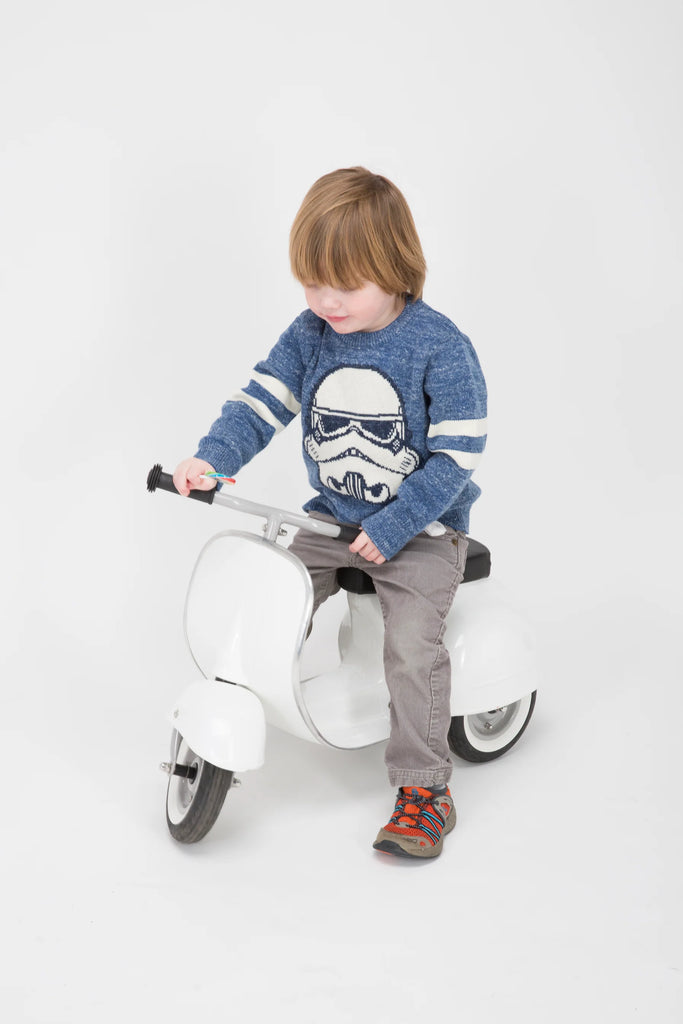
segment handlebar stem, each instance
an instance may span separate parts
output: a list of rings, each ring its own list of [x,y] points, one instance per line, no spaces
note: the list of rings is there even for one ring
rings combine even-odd
[[[341,530],[337,524],[311,518],[301,514],[258,503],[229,494],[221,492],[215,494],[213,504],[219,504],[238,512],[260,517],[266,520],[264,539],[271,543],[275,543],[280,534],[280,530],[283,524],[287,524],[326,536],[334,538],[339,536]]]

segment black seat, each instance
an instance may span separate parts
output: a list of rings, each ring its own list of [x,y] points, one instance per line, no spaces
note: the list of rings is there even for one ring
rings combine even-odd
[[[490,576],[491,562],[490,550],[483,544],[471,538],[468,538],[468,549],[463,584]],[[368,574],[359,568],[344,567],[337,570],[337,579],[341,588],[354,594],[370,594],[376,591],[372,580]]]

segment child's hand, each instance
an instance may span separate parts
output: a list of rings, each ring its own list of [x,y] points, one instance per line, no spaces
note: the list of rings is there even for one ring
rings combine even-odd
[[[197,458],[189,458],[182,461],[177,467],[173,475],[173,483],[180,494],[186,496],[194,489],[203,490],[209,490],[215,488],[216,480],[203,478],[203,474],[216,472],[210,464]]]
[[[358,553],[366,560],[380,565],[386,561],[385,557],[382,555],[366,533],[361,531],[355,541],[349,546],[350,552]]]

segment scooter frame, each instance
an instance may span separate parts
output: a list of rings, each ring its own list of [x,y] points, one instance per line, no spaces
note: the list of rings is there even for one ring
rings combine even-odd
[[[167,816],[172,835],[189,843],[207,834],[237,773],[263,765],[268,723],[303,739],[345,749],[355,749],[389,738],[388,695],[382,665],[383,624],[376,594],[347,592],[348,610],[339,630],[339,663],[308,677],[302,667],[313,602],[311,578],[298,558],[276,543],[286,524],[350,542],[357,536],[357,529],[252,502],[228,492],[192,491],[189,497],[264,519],[263,536],[239,530],[224,531],[211,538],[201,550],[188,587],[184,618],[187,643],[202,676],[184,691],[172,710],[173,733],[171,759],[162,766],[170,774]],[[526,728],[536,703],[537,669],[533,632],[504,587],[487,575],[461,586],[444,634],[453,667],[450,744],[456,754],[468,761],[487,761],[500,756],[515,744]],[[184,807],[197,800],[208,774],[219,772],[229,778],[214,818],[201,834],[184,829]],[[164,489],[177,494],[170,475],[155,466],[148,476],[148,490]]]

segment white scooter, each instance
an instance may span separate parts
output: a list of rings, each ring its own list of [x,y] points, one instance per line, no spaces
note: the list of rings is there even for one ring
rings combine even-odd
[[[230,787],[240,783],[235,774],[260,767],[265,759],[266,722],[300,738],[340,748],[357,749],[389,738],[389,696],[383,673],[383,619],[370,577],[357,568],[339,569],[339,585],[347,591],[348,607],[338,632],[338,658],[325,670],[307,674],[306,655],[313,600],[311,578],[302,562],[277,542],[284,523],[352,543],[359,530],[247,501],[221,491],[191,491],[190,498],[266,519],[262,533],[231,530],[214,535],[202,549],[189,584],[185,610],[185,629],[188,646],[202,676],[182,693],[172,712],[171,760],[160,765],[169,775],[166,806],[168,828],[175,839],[187,844],[201,840],[214,825]],[[531,719],[536,699],[537,666],[533,633],[503,587],[490,577],[490,553],[486,547],[470,538],[465,576],[448,617],[445,638],[452,665],[450,748],[465,761],[484,762],[499,757],[517,742]],[[157,463],[147,476],[148,491],[162,489],[177,494],[171,478]]]

